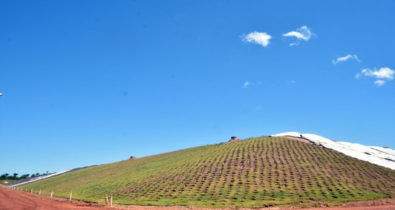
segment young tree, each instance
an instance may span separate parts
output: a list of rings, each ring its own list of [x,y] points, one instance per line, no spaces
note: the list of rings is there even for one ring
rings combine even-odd
[[[0,180],[4,180],[8,179],[9,174],[8,173],[4,173],[6,174],[3,174],[0,176]]]
[[[12,177],[13,180],[17,180],[18,178],[18,173],[14,173]]]
[[[29,177],[29,174],[25,174],[19,177],[21,178],[18,179],[24,179]]]

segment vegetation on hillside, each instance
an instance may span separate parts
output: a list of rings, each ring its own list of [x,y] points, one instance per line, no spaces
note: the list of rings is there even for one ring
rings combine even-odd
[[[351,201],[395,197],[395,171],[352,158],[329,149],[306,143],[283,138],[261,137],[248,139],[243,141],[198,147],[169,153],[93,167],[72,172],[20,187],[24,190],[41,190],[42,194],[49,194],[53,190],[55,196],[66,197],[73,191],[73,198],[93,202],[103,203],[106,195],[113,194],[115,203],[120,204],[155,205],[179,205],[209,207],[254,207],[278,205],[293,205],[304,206],[331,205]]]

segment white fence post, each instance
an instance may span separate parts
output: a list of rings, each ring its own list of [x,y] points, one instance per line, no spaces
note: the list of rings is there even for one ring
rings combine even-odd
[[[71,190],[69,197],[69,201],[73,200],[72,199],[72,192]]]
[[[112,207],[113,195],[111,193],[110,202],[110,207]]]
[[[40,189],[38,194],[41,195],[41,191]]]
[[[50,198],[53,199],[53,191],[51,191]]]

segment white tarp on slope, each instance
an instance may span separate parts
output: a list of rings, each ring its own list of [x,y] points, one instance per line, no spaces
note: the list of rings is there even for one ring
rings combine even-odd
[[[314,143],[337,151],[349,156],[362,160],[375,164],[389,168],[395,171],[395,153],[394,149],[375,146],[367,146],[355,143],[344,142],[334,141],[318,135],[312,134],[304,134],[296,132],[284,132],[286,133],[281,133],[271,136],[286,136],[301,137],[305,138]]]
[[[22,185],[23,185],[34,182],[45,179],[55,176],[65,173],[71,170],[66,170],[68,171],[63,171],[50,174],[36,177],[26,181],[17,183],[18,184],[9,185],[9,187],[16,187]]]

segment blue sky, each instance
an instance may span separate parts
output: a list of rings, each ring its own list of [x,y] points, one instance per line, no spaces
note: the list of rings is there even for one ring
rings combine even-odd
[[[1,162],[0,173],[9,172],[25,173],[55,171],[88,165],[106,163],[126,159],[131,155],[139,157],[196,146],[226,141],[233,135],[243,138],[292,131],[314,133],[334,139],[373,145],[395,147],[395,91],[394,70],[395,26],[395,1],[185,1],[0,1],[0,94],[0,124]]]

